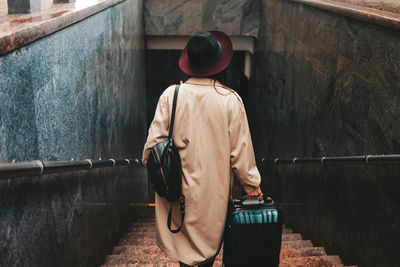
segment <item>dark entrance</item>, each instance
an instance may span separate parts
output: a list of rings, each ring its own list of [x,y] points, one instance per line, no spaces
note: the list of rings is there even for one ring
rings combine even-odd
[[[154,116],[155,108],[156,108],[159,97],[166,88],[170,85],[179,83],[179,81],[185,81],[188,77],[178,68],[178,62],[180,54],[180,50],[146,50],[147,94],[147,122],[149,126]],[[244,74],[244,62],[245,54],[241,51],[235,51],[232,61],[229,67],[228,67],[226,80],[224,84],[238,92],[245,104],[247,99],[248,81],[247,77]]]

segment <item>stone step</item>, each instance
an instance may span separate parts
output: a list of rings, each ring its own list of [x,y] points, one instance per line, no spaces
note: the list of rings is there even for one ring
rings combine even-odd
[[[131,232],[155,232],[155,228],[154,226],[150,227],[143,226],[139,226],[133,227],[133,226],[128,230]]]
[[[133,223],[130,225],[135,227],[142,226],[155,226],[155,221],[149,221],[145,222],[147,221],[141,222],[143,221],[138,221]]]
[[[136,225],[132,225],[131,224],[130,229],[141,229],[139,230],[148,229],[150,232],[151,230],[155,231],[155,225],[153,224],[149,225],[145,225],[135,224]]]
[[[130,232],[125,234],[122,238],[123,239],[140,238],[150,238],[155,239],[155,232],[145,232],[140,231],[136,232]]]
[[[155,223],[154,219],[143,221],[139,221],[132,224],[130,228],[130,232],[126,234],[121,238],[118,246],[114,247],[113,255],[107,256],[104,266],[111,267],[134,267],[138,266],[147,267],[180,267],[177,261],[169,257],[156,245],[155,234]],[[293,233],[292,229],[284,227],[283,230],[281,251],[280,260],[281,262],[280,267],[291,267],[296,266],[303,267],[327,267],[344,266],[338,256],[334,255],[333,256],[327,255],[323,247],[314,247],[310,240],[303,240],[301,234],[297,233]],[[223,253],[221,248],[221,251],[215,260],[214,267],[222,267],[222,257]]]
[[[133,223],[132,222],[131,227],[144,227],[142,226],[149,227],[154,227],[155,225],[155,221],[151,221],[145,222],[138,221]]]
[[[288,228],[283,228],[282,230],[282,234],[288,234],[293,233],[292,229]]]
[[[155,232],[155,226],[154,224],[144,223],[139,223],[135,224],[132,224],[129,230],[131,232]],[[292,229],[288,228],[283,228],[282,231],[283,236],[287,234],[299,235],[301,235],[297,233],[293,233]]]
[[[302,238],[301,234],[296,233],[292,233],[290,234],[283,234],[282,237],[282,241],[291,241],[302,240]]]
[[[113,251],[113,255],[120,256],[129,256],[134,257],[144,255],[146,255],[146,257],[152,257],[156,254],[156,258],[160,253],[163,253],[159,247],[155,243],[151,246],[118,246],[114,247]],[[217,255],[216,260],[217,261],[222,261],[222,249],[221,252]]]
[[[282,259],[290,257],[297,257],[302,256],[300,257],[309,256],[325,256],[327,255],[325,249],[322,247],[301,247],[301,248],[294,249],[296,248],[282,248],[281,251],[280,258]]]
[[[140,222],[133,223],[131,226],[131,228],[144,228],[148,229],[155,230],[155,221],[151,222],[144,222],[138,221]],[[292,234],[293,232],[294,231],[290,228],[283,227],[282,232],[284,234]]]
[[[179,267],[179,264],[177,263],[161,263],[157,264],[151,263],[133,263],[128,264],[108,264],[100,265],[100,267]]]
[[[124,236],[123,239],[130,239],[132,238],[141,239],[146,237],[155,238],[155,231],[151,229],[145,228],[131,228],[131,231]],[[295,233],[291,233],[287,234],[283,234],[282,237],[282,241],[293,241],[302,240],[301,234]]]
[[[142,238],[134,239],[135,238],[129,239],[120,239],[119,241],[119,245],[124,246],[130,245],[130,246],[134,245],[135,246],[150,246],[155,244],[155,242],[153,238],[148,238],[144,237],[146,238]]]
[[[297,257],[291,257],[282,259],[279,266],[282,267],[292,267],[296,266],[309,267],[322,267],[320,266],[329,267],[342,267],[344,266],[341,261],[339,256],[335,255],[330,255],[326,256],[319,256]]]
[[[297,240],[293,241],[282,241],[282,243],[281,247],[284,248],[294,248],[296,249],[304,247],[313,247],[313,245],[311,241],[309,240]]]
[[[123,236],[123,239],[137,239],[148,238],[155,239],[155,232],[129,232]]]
[[[116,264],[112,265],[108,264],[100,265],[100,267],[179,267],[179,264],[177,263],[160,263],[156,264],[150,263],[152,264],[134,263],[136,264]],[[215,261],[213,267],[223,267],[222,262],[219,262]]]
[[[153,231],[148,229],[134,228],[135,229],[131,229],[130,232],[126,233],[125,233],[124,237],[132,237],[132,236],[137,234],[140,235],[150,235],[155,236],[155,232],[153,229]]]
[[[114,247],[113,251],[113,255],[139,255],[144,253],[147,254],[151,254],[160,253],[162,252],[160,248],[153,243],[151,246],[130,246],[132,245],[124,246],[118,246]]]
[[[160,253],[156,255],[134,255],[136,256],[128,255],[110,255],[106,257],[106,262],[104,265],[108,266],[112,266],[132,264],[136,264],[136,266],[140,266],[137,264],[141,264],[145,266],[149,264],[154,264],[151,266],[164,266],[164,264],[177,264],[177,261],[168,257],[168,256],[163,253]],[[214,265],[215,266],[222,266],[222,259],[216,259]]]
[[[127,233],[122,237],[125,238],[133,238],[137,235],[138,237],[149,236],[153,238],[154,237],[155,239],[155,231],[153,231],[145,229],[140,229],[136,228]]]
[[[172,264],[177,262],[177,261],[169,257],[163,253],[159,253],[156,255],[151,255],[145,254],[132,256],[130,255],[110,255],[106,257],[106,265],[127,264],[156,264],[161,263],[165,264],[168,263]]]

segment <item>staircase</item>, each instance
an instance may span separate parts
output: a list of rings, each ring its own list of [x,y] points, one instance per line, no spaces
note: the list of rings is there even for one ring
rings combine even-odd
[[[178,262],[170,258],[157,247],[155,240],[155,222],[154,218],[147,218],[137,222],[133,223],[129,231],[120,241],[118,246],[114,247],[113,254],[108,256],[103,267],[120,267],[124,266],[128,267],[179,267]],[[336,255],[327,255],[323,247],[314,247],[310,240],[303,240],[300,233],[294,233],[288,228],[283,228],[280,267],[291,267],[295,266],[308,267],[335,267],[344,266],[341,261],[340,257]],[[214,267],[222,267],[222,249],[214,262]]]

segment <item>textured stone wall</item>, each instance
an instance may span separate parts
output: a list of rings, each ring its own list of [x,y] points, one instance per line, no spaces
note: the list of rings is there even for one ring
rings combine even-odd
[[[41,160],[63,160],[67,159],[140,157],[146,131],[144,59],[144,29],[142,16],[143,4],[141,0],[128,0],[0,58],[0,162],[8,162],[15,158],[20,161]],[[134,169],[130,166],[113,169],[102,169],[36,177],[25,177],[0,181],[0,266],[92,266],[102,263],[104,255],[110,251],[112,245],[135,217],[135,212],[128,203],[144,201],[147,196],[147,183],[142,169]]]
[[[333,1],[343,3],[351,4],[352,5],[365,7],[380,10],[396,13],[400,13],[400,4],[398,0],[330,0]]]
[[[259,1],[249,0],[225,0],[221,1],[205,0],[146,0],[144,3],[144,15],[146,35],[166,36],[171,35],[175,35],[190,36],[201,30],[221,30],[232,36],[235,35],[251,36],[258,37],[260,9]]]
[[[281,158],[400,153],[400,69],[399,32],[384,28],[285,0],[263,0],[261,31],[255,59],[255,77],[250,87],[248,111],[257,157]],[[360,266],[396,266],[400,260],[397,250],[400,245],[400,184],[398,179],[400,169],[398,165],[362,166],[286,166],[272,167],[267,165],[262,168],[264,178],[263,190],[282,202],[286,223],[334,254],[339,253],[346,264],[356,264]]]

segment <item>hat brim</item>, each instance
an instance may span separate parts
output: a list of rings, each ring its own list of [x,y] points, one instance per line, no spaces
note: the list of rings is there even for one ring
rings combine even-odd
[[[179,66],[182,71],[187,74],[191,76],[198,77],[205,77],[214,75],[219,73],[226,69],[229,65],[231,61],[233,54],[233,47],[231,39],[225,33],[218,31],[209,31],[218,41],[220,44],[222,49],[221,54],[217,61],[210,66],[203,68],[197,68],[190,65],[188,55],[188,51],[187,44],[181,54],[179,61]]]

